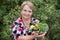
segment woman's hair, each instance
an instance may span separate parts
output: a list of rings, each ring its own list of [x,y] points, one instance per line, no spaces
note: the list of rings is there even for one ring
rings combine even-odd
[[[33,11],[34,7],[34,6],[32,2],[28,1],[24,1],[21,5],[21,11],[25,5],[28,5]]]

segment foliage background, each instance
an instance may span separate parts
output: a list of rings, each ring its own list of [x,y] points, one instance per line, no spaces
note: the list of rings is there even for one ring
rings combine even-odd
[[[49,30],[45,38],[45,40],[60,40],[60,0],[29,0],[34,4],[35,8],[34,6],[33,18],[34,17],[38,19],[42,22],[44,22],[48,24],[49,26]],[[23,1],[26,1],[24,0],[0,0],[0,40],[12,40],[11,33],[11,25],[14,20],[16,20],[16,18],[20,17],[20,7]]]

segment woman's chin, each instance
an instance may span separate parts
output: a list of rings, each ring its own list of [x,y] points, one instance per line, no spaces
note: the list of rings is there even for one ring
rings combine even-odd
[[[25,19],[29,19],[27,16]]]
[[[25,19],[29,19],[31,17],[24,17]]]

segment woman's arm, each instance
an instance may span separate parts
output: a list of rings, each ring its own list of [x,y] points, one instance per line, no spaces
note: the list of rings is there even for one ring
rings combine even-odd
[[[17,22],[13,22],[12,27],[12,38],[15,40],[19,39],[18,38],[21,34],[21,30],[18,30],[22,28],[19,28],[19,27]]]
[[[35,38],[35,35],[29,35],[25,36],[19,36],[18,40],[31,40]]]

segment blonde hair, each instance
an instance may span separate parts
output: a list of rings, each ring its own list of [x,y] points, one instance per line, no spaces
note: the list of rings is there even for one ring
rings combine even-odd
[[[27,5],[33,10],[34,10],[34,6],[32,2],[28,1],[24,1],[21,5],[21,11],[25,5]]]

